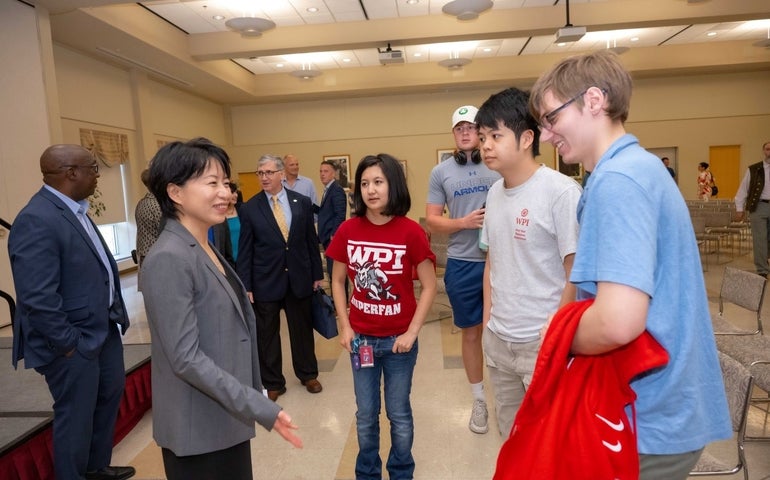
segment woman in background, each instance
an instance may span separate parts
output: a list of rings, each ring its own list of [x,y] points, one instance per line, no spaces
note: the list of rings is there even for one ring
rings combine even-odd
[[[214,226],[210,229],[209,238],[230,265],[235,269],[238,251],[238,245],[241,225],[238,213],[238,209],[242,203],[241,194],[237,187],[237,184],[231,181],[229,187],[231,193],[227,210],[225,215],[226,217],[225,221]]]
[[[152,160],[150,168],[150,188],[160,205],[167,224],[143,264],[141,283],[152,340],[153,435],[162,452],[166,475],[169,480],[253,479],[249,440],[255,435],[254,421],[268,430],[274,429],[296,448],[302,445],[288,414],[263,394],[258,357],[254,315],[243,286],[232,268],[207,240],[208,228],[224,221],[231,194],[229,187],[230,163],[225,151],[204,138],[183,142],[174,142],[161,148]]]
[[[435,258],[424,230],[417,223],[405,216],[410,208],[411,202],[403,169],[396,159],[386,154],[363,157],[357,168],[355,178],[353,217],[340,225],[325,254],[334,260],[332,275],[332,291],[340,328],[340,343],[351,355],[357,410],[356,417],[359,448],[355,469],[356,479],[382,479],[382,461],[379,455],[379,423],[381,386],[384,382],[385,408],[390,421],[391,447],[386,466],[391,480],[413,479],[415,464],[411,450],[414,436],[414,424],[410,400],[412,380],[418,349],[417,337],[436,294]],[[349,313],[345,286],[346,274],[354,284]],[[421,285],[419,302],[415,299],[413,281],[415,271]]]
[[[708,201],[712,195],[712,191],[711,186],[713,181],[713,177],[709,169],[709,164],[705,162],[700,162],[698,166],[698,198],[705,201]]]

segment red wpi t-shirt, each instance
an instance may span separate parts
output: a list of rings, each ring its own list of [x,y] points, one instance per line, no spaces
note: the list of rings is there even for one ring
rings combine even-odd
[[[402,334],[407,330],[416,309],[413,282],[413,269],[427,258],[435,264],[435,256],[430,248],[426,233],[419,224],[405,217],[397,216],[384,225],[374,225],[365,216],[351,218],[340,226],[325,253],[330,258],[347,265],[347,273],[354,287],[350,303],[349,319],[352,329],[357,333],[382,337]]]

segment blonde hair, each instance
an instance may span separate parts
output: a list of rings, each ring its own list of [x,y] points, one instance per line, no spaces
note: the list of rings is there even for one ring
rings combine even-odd
[[[565,101],[585,91],[591,87],[596,87],[602,90],[607,98],[606,112],[611,119],[625,122],[628,116],[632,87],[632,81],[629,73],[623,66],[615,53],[605,50],[602,50],[588,54],[570,57],[562,61],[539,78],[531,90],[529,105],[530,111],[536,119],[540,119],[547,112],[543,112],[545,92],[549,91],[559,100]],[[578,106],[583,107],[583,97],[579,96],[575,101]]]

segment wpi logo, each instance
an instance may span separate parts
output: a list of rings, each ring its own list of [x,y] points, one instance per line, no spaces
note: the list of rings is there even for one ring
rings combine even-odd
[[[376,264],[387,274],[398,274],[403,272],[404,268],[402,260],[406,252],[406,246],[392,244],[349,240],[347,246],[347,251],[349,259],[349,264],[353,264],[364,265],[368,263]]]

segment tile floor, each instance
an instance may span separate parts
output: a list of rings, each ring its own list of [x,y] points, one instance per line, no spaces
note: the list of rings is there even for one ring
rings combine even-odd
[[[502,439],[495,430],[481,436],[470,432],[467,426],[472,401],[460,357],[460,337],[451,324],[451,315],[446,296],[439,293],[430,320],[420,333],[420,352],[415,374],[412,398],[416,429],[414,452],[417,464],[415,479],[451,479],[474,480],[491,478]],[[336,342],[318,337],[316,343],[323,392],[316,395],[308,394],[297,380],[287,375],[288,392],[278,400],[300,427],[299,433],[305,443],[302,450],[293,449],[277,435],[258,428],[256,438],[251,442],[255,479],[285,480],[292,479],[327,479],[346,480],[354,478],[354,465],[357,448],[355,430],[355,405],[348,357]],[[164,478],[160,452],[151,435],[151,411],[114,450],[113,464],[130,464],[137,468],[136,479],[151,480]],[[132,317],[132,326],[125,338],[125,343],[146,343],[150,341],[141,295],[136,290],[136,275],[132,273],[122,276],[124,294]],[[750,442],[746,449],[751,480],[758,480],[770,474],[770,443]],[[711,304],[715,311],[723,265],[715,265],[712,254],[704,274]],[[763,430],[764,413],[754,408],[751,413],[749,433],[758,434]],[[750,254],[731,259],[728,264],[753,271]],[[492,396],[488,386],[487,391],[490,409],[490,425],[495,425]],[[387,454],[387,424],[383,422],[383,459]],[[289,351],[287,333],[283,331],[284,353]],[[292,372],[285,354],[284,372]],[[1,329],[0,335],[10,335],[9,329]],[[742,478],[738,476],[713,478]]]

